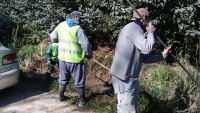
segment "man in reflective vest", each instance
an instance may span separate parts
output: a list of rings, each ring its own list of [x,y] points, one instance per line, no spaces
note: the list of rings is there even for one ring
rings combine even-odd
[[[58,55],[58,43],[51,43],[48,48],[47,52],[46,53],[46,58],[48,61],[48,69],[45,75],[45,78],[46,82],[50,83],[51,79],[51,73],[53,72],[54,68],[54,67],[57,63],[59,66]]]
[[[84,91],[85,83],[85,68],[83,59],[86,54],[90,59],[92,56],[92,50],[89,42],[88,39],[83,30],[80,26],[81,19],[85,19],[85,15],[84,17],[81,12],[77,11],[74,11],[69,14],[69,18],[66,19],[66,21],[60,23],[53,31],[50,35],[51,41],[54,42],[54,40],[58,39],[59,43],[59,47],[58,51],[59,53],[58,57],[59,61],[59,67],[60,71],[59,76],[59,99],[61,102],[67,99],[67,96],[64,95],[65,89],[70,79],[71,75],[75,81],[75,83],[74,84],[77,90],[79,101],[79,106],[83,106],[85,103],[85,89]]]

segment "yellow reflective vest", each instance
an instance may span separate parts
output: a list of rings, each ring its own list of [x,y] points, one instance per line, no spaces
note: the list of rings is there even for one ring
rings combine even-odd
[[[57,51],[58,53],[57,49],[58,47],[58,43],[52,43],[52,54],[51,59],[53,60],[57,60],[58,58],[57,53],[58,55]]]
[[[59,45],[59,51],[58,58],[59,60],[68,62],[73,63],[80,63],[83,59],[85,54],[83,50],[83,49],[79,43],[78,45],[78,39],[76,35],[77,30],[81,27],[78,25],[70,27],[68,25],[65,20],[64,22],[63,22],[59,24],[57,29],[58,33]]]

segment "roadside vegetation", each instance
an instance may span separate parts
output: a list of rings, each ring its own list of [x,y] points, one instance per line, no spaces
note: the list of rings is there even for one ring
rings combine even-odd
[[[17,53],[22,72],[21,79],[28,77],[31,72],[37,73],[41,77],[47,70],[47,62],[45,58],[45,53],[50,42],[49,35],[42,31],[50,32],[62,21],[66,20],[65,19],[72,10],[79,10],[90,17],[83,21],[83,28],[88,36],[89,40],[92,45],[94,56],[93,58],[109,68],[110,68],[112,62],[117,36],[122,28],[130,18],[132,14],[132,9],[125,1],[117,0],[85,0],[84,2],[81,0],[72,1],[52,0],[28,0],[24,2],[20,0],[0,0],[0,7],[1,12],[0,17],[0,32],[1,36],[0,41],[6,46],[10,47]],[[200,58],[200,30],[199,26],[200,22],[200,0],[162,0],[158,1],[150,0],[148,1],[140,0],[136,2],[132,0],[130,1],[135,4],[136,7],[147,7],[151,12],[151,20],[157,28],[157,33],[166,45],[173,45],[173,52],[180,61],[192,75],[199,84],[200,82],[200,74],[199,70]],[[139,96],[139,109],[140,113],[196,113],[200,112],[200,89],[177,63],[169,56],[165,61],[153,64],[144,64],[140,76],[140,84],[141,88]],[[86,81],[90,81],[96,83],[100,82],[104,83],[109,90],[99,92],[95,92],[90,88],[86,88],[86,95],[89,101],[83,109],[101,113],[116,113],[116,108],[117,100],[112,88],[109,71],[92,61],[86,59],[86,72],[87,74]],[[68,95],[73,98],[68,101],[68,105],[76,104],[77,100],[76,91],[73,85],[73,81],[72,79],[66,89]],[[57,93],[58,87],[57,79],[59,70],[56,66],[55,72],[52,76],[53,80],[48,89]],[[152,53],[163,51],[163,46],[156,40],[155,48]]]

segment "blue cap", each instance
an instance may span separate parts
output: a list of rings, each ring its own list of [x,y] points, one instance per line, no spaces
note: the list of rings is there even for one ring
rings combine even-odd
[[[82,14],[82,13],[78,11],[74,11],[70,13],[69,16],[69,17],[76,16],[77,16],[83,19],[87,17],[83,15]]]

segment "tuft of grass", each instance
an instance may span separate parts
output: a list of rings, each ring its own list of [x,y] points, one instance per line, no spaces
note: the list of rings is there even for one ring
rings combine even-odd
[[[24,46],[23,46],[19,53],[18,54],[18,58],[19,62],[21,62],[25,60],[25,59],[29,59],[31,57],[31,53],[35,52],[35,45],[30,45],[32,44]]]
[[[74,98],[70,98],[67,102],[68,106],[76,104],[78,102],[78,98],[76,97],[72,97]]]
[[[50,90],[54,91],[58,91],[59,89],[59,82],[56,80],[54,80],[51,84],[49,88]]]
[[[145,90],[149,95],[146,95],[142,93],[139,94],[139,110],[144,112],[148,112],[150,113],[152,112],[157,113],[161,112],[165,113],[169,112],[173,112],[173,108],[175,100],[171,99],[169,101],[164,99],[170,95],[170,96],[173,95],[174,97],[175,86],[176,88],[177,82],[174,80],[178,78],[172,74],[174,74],[173,70],[172,70],[167,66],[159,64],[146,64],[148,65],[144,65],[144,67],[141,72],[142,72],[142,74],[140,78],[140,86],[144,88]],[[150,97],[147,96],[151,95],[150,96]],[[150,100],[148,99],[151,98]]]
[[[200,108],[199,106],[199,102],[200,96],[199,94],[200,90],[194,82],[193,83],[190,77],[178,66],[177,65],[173,66],[169,66],[158,64],[147,64],[149,65],[144,65],[144,69],[142,69],[140,79],[140,86],[142,86],[146,91],[149,95],[145,96],[145,94],[144,93],[140,93],[139,100],[139,110],[143,112],[154,113],[158,113],[163,112],[161,113],[178,112],[198,112]],[[188,65],[186,65],[189,72],[192,72],[193,77],[198,81],[199,81],[200,75],[198,71],[197,71],[193,68]],[[150,95],[152,100],[148,100],[150,99],[146,97]]]
[[[115,95],[100,94],[96,94],[91,91],[91,92],[87,94],[87,97],[90,99],[89,102],[88,101],[84,107],[86,109],[91,109],[95,112],[100,113],[116,113],[117,109],[116,107],[117,103],[117,99]]]
[[[76,89],[74,85],[74,80],[72,79],[71,78],[67,86],[66,87],[66,92],[76,92]],[[51,84],[50,86],[50,90],[54,91],[58,91],[59,87],[59,83],[58,80],[54,80]]]
[[[148,89],[146,89],[152,96],[156,96],[157,98],[163,100],[165,96],[170,94],[174,92],[174,90],[173,88],[177,87],[176,86],[176,82],[173,82],[174,76],[171,74],[173,73],[170,69],[165,66],[160,65],[156,66],[152,65],[151,69],[150,67],[148,68],[152,71],[150,71],[148,76],[144,77],[141,81],[141,85],[146,87]]]
[[[112,58],[107,59],[107,66],[110,67],[111,67],[113,60],[114,57],[110,57]]]

